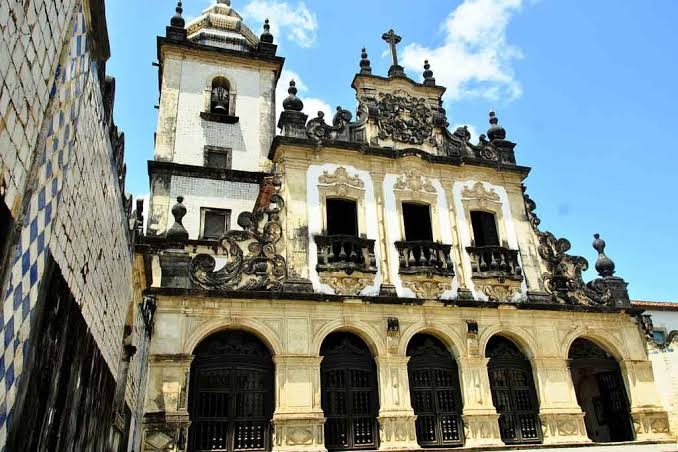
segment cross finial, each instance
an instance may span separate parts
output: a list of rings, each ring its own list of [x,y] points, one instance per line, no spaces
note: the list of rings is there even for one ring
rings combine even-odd
[[[390,77],[395,76],[404,76],[404,71],[402,67],[398,65],[397,50],[396,45],[400,42],[402,38],[395,33],[393,29],[391,29],[382,35],[382,39],[389,44],[392,57],[392,65],[389,69],[388,74]]]

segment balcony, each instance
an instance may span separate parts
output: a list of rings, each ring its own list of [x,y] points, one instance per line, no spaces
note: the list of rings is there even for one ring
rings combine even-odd
[[[315,235],[314,239],[318,249],[317,254],[318,262],[315,269],[319,272],[325,272],[344,271],[347,275],[357,271],[367,273],[377,273],[376,261],[374,250],[375,240],[361,238],[350,235]]]
[[[508,279],[520,282],[523,278],[522,270],[518,261],[518,250],[513,250],[500,246],[484,246],[482,247],[467,247],[466,250],[469,254],[471,259],[472,276],[475,278],[496,278],[502,281]]]
[[[451,245],[447,245],[431,241],[398,241],[394,243],[399,255],[399,274],[424,274],[428,276],[436,275],[445,276],[454,276],[454,271],[452,262],[450,256]]]

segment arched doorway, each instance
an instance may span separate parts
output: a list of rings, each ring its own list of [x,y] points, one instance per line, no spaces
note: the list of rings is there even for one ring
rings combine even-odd
[[[191,422],[188,450],[192,452],[211,451],[265,451],[271,449],[271,422],[273,411],[274,367],[270,351],[255,335],[241,331],[225,331],[214,334],[203,341],[196,347],[191,368],[188,406]]]
[[[618,363],[616,359],[596,344],[580,337],[572,343],[568,355],[573,383],[579,405],[585,414],[584,419],[588,436],[592,441],[599,442],[629,441],[634,439],[629,403]]]
[[[423,447],[450,447],[463,445],[462,404],[457,365],[453,357],[442,342],[434,337],[424,334],[417,334],[410,341],[407,348],[407,354],[410,358],[408,365],[408,370],[411,400],[414,412],[417,417],[416,422],[417,441]]]
[[[374,449],[378,448],[378,432],[377,417],[379,405],[376,368],[374,360],[367,346],[361,339],[350,333],[339,332],[328,335],[323,342],[320,353],[323,358],[321,365],[322,406],[326,419],[324,428],[325,434],[325,446],[329,451],[336,450]]]
[[[514,343],[501,336],[493,336],[488,342],[486,349],[486,355],[489,359],[488,368],[491,391],[494,405],[499,415],[499,423],[501,438],[507,444],[540,443],[542,438],[537,397],[533,380],[531,366],[526,357]]]

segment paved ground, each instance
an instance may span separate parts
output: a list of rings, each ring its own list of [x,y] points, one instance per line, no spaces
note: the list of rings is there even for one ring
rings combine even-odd
[[[598,446],[599,445],[584,447],[548,448],[528,449],[535,452],[618,452],[678,452],[678,443],[673,443],[671,444],[626,444],[620,445]],[[527,449],[512,449],[515,450],[529,450]]]

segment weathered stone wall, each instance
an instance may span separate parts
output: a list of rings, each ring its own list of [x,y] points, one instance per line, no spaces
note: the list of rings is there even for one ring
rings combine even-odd
[[[58,266],[78,304],[89,329],[113,377],[117,379],[122,347],[123,326],[132,294],[131,261],[127,220],[115,167],[99,74],[107,56],[100,53],[107,45],[104,28],[88,36],[88,31],[102,24],[103,0],[45,0],[19,2],[2,0],[0,4],[0,65],[2,88],[0,95],[0,168],[7,191],[4,200],[11,210],[20,230],[9,254],[9,267],[3,278],[3,346],[0,370],[0,447],[3,447],[25,362],[31,328],[40,299],[46,265],[51,255]]]
[[[656,384],[663,404],[669,415],[672,431],[674,435],[678,435],[678,377],[678,337],[671,342],[668,347],[661,349],[648,345],[648,352],[649,358],[652,363]],[[654,311],[648,310],[644,314],[651,314],[654,328],[664,330],[667,334],[672,330],[678,330],[678,311]]]

